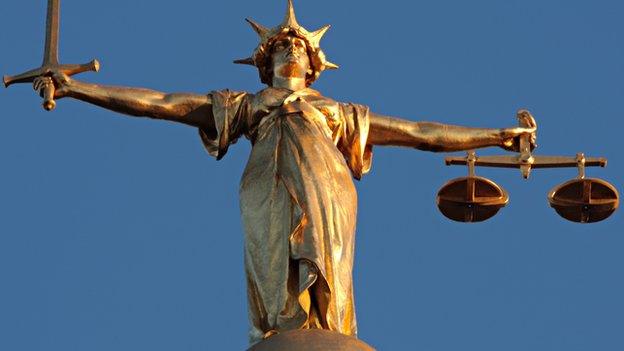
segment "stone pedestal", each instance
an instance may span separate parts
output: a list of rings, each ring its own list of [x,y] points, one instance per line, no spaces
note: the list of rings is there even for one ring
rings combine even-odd
[[[306,330],[293,330],[277,334],[251,347],[248,351],[375,351],[375,349],[358,339],[335,332],[326,330],[314,329],[308,329]]]

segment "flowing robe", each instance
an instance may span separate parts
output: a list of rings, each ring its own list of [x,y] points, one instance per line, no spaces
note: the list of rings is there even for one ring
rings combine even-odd
[[[303,328],[319,328],[337,331],[347,335],[357,335],[353,298],[352,274],[357,206],[357,196],[353,178],[358,179],[370,169],[372,150],[366,143],[369,123],[367,107],[351,104],[341,104],[320,95],[317,91],[310,89],[294,92],[286,89],[268,88],[256,94],[223,91],[211,93],[216,132],[200,131],[200,136],[208,152],[219,159],[227,152],[228,146],[244,135],[254,145],[240,184],[240,203],[245,235],[245,257],[250,325],[250,342],[254,344],[270,333]]]

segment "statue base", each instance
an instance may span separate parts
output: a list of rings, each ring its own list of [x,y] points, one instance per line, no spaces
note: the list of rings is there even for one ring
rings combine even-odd
[[[292,330],[274,335],[252,346],[248,351],[344,351],[375,351],[375,349],[355,337],[345,335],[332,331],[317,329],[305,329],[301,330]]]

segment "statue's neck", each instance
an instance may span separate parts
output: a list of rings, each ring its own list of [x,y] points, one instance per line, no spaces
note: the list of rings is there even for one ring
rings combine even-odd
[[[283,88],[288,89],[292,91],[297,91],[305,89],[307,87],[305,78],[283,77],[278,76],[274,75],[272,83],[272,86],[276,88]]]

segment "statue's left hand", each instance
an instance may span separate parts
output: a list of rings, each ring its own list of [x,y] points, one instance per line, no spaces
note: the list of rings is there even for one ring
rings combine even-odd
[[[535,120],[528,111],[520,111],[519,116],[527,127],[518,127],[502,129],[500,134],[501,138],[501,147],[506,150],[511,151],[518,152],[520,147],[520,138],[523,136],[529,136],[530,146],[531,144],[531,151],[537,147],[536,139],[537,125]]]

